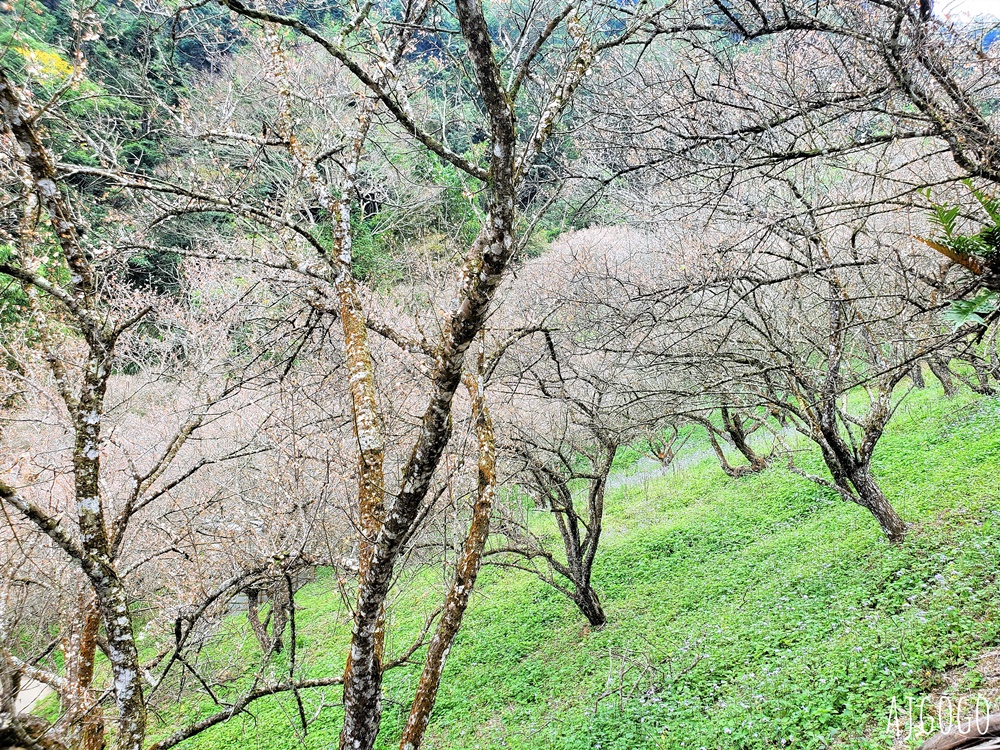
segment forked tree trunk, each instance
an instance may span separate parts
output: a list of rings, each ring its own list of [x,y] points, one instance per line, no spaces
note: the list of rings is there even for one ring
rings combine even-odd
[[[486,219],[468,253],[457,298],[442,331],[430,375],[431,393],[417,438],[402,471],[401,488],[377,535],[371,567],[361,574],[344,687],[345,720],[340,740],[341,750],[372,750],[379,730],[381,710],[381,670],[377,642],[381,628],[382,614],[404,541],[418,517],[430,487],[430,482],[450,437],[452,399],[461,382],[466,352],[481,328],[516,245],[513,234],[516,169],[514,112],[494,56],[490,34],[481,5],[469,0],[456,0],[455,11],[491,130],[492,154],[489,171]]]
[[[76,217],[59,186],[60,179],[51,156],[37,130],[37,115],[0,67],[0,118],[16,143],[17,159],[23,170],[22,178],[48,216],[70,273],[70,299],[63,304],[74,315],[88,347],[79,393],[72,395],[61,361],[50,351],[50,361],[60,393],[72,417],[75,436],[73,451],[73,473],[79,543],[55,520],[0,482],[0,496],[12,503],[78,563],[92,585],[106,630],[118,717],[118,732],[114,746],[120,750],[142,750],[146,727],[146,709],[127,591],[115,566],[114,551],[109,542],[104,506],[101,494],[101,422],[117,337],[124,331],[96,309],[99,293],[90,259],[80,243]],[[24,268],[7,267],[6,272],[19,280],[49,290],[53,288],[47,281],[44,286]]]
[[[759,455],[749,444],[741,420],[738,415],[732,415],[727,407],[722,407],[721,411],[723,423],[723,429],[719,430],[706,418],[696,417],[695,421],[701,424],[707,431],[710,443],[719,460],[722,469],[729,477],[738,478],[761,472],[769,466],[769,458]],[[726,456],[725,451],[717,436],[721,436],[735,448],[747,461],[747,465],[733,466]]]
[[[891,543],[899,543],[903,541],[906,529],[906,524],[884,495],[870,471],[870,453],[865,451],[860,459],[853,454],[850,448],[839,436],[828,431],[826,434],[812,435],[812,439],[819,444],[823,458],[832,477],[835,488],[839,490],[843,498],[862,506],[871,512]],[[836,447],[830,443],[838,440]]]
[[[898,543],[903,541],[906,529],[906,524],[884,495],[871,473],[868,464],[857,463],[849,469],[844,467],[837,459],[833,450],[821,443],[821,447],[824,459],[831,474],[835,486],[840,492],[843,498],[862,506],[871,512],[891,543]]]
[[[504,273],[517,249],[514,232],[517,183],[537,156],[591,64],[596,47],[585,39],[576,15],[567,18],[567,30],[578,48],[571,66],[564,73],[522,153],[518,155],[513,98],[494,55],[491,33],[481,4],[472,0],[456,0],[454,8],[482,111],[489,122],[489,168],[465,160],[419,130],[395,95],[396,80],[387,80],[404,53],[409,37],[402,35],[394,57],[391,50],[376,74],[367,70],[341,47],[311,32],[298,20],[246,5],[239,0],[219,0],[223,5],[244,16],[286,26],[309,36],[356,76],[384,107],[422,143],[486,184],[485,219],[466,257],[454,306],[448,311],[432,353],[433,361],[428,380],[430,393],[418,433],[400,474],[399,489],[391,506],[385,509],[382,438],[375,402],[371,361],[363,337],[366,321],[350,280],[350,220],[346,198],[330,199],[313,160],[305,159],[290,136],[291,152],[324,206],[335,201],[335,249],[336,287],[344,326],[356,432],[361,454],[361,536],[371,549],[362,549],[359,561],[359,583],[343,690],[344,722],[340,737],[341,750],[371,750],[379,733],[381,714],[382,640],[385,604],[404,545],[420,516],[434,475],[450,437],[452,400],[461,382],[466,351],[483,326]],[[364,134],[375,113],[364,106],[352,154],[345,158],[346,186],[357,169]],[[430,2],[406,12],[406,27],[418,28]],[[566,14],[553,20],[553,29]]]
[[[271,606],[271,610],[267,618],[271,624],[271,635],[267,630],[267,621],[262,621],[260,617],[260,595],[261,589],[255,586],[246,589],[248,607],[247,612],[248,618],[262,653],[266,656],[272,652],[279,653],[283,650],[283,634],[288,618],[288,610],[291,605],[291,601],[287,585],[284,579],[280,579],[269,586],[267,590]]]
[[[676,445],[679,435],[679,429],[675,426],[671,426],[672,433],[669,439],[665,438],[661,435],[656,435],[650,436],[648,440],[649,448],[648,456],[654,458],[658,461],[663,469],[668,468],[673,462],[680,447]],[[682,440],[681,445],[686,441]]]
[[[716,454],[722,469],[726,475],[735,478],[739,478],[763,471],[767,466],[767,461],[751,450],[749,456],[741,451],[750,463],[743,465],[735,466],[731,464],[726,456],[723,448],[713,432],[709,429],[709,436],[710,442]]]
[[[748,435],[745,430],[742,418],[737,414],[731,414],[727,407],[722,407],[721,412],[724,426],[734,447],[748,460],[748,469],[750,473],[757,473],[767,468],[769,459],[758,454],[748,443]]]

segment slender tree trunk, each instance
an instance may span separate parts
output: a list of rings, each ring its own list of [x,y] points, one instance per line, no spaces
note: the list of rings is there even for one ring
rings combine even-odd
[[[478,492],[472,519],[442,616],[429,648],[409,717],[400,742],[400,750],[416,750],[420,747],[437,695],[446,659],[459,630],[478,573],[489,532],[489,524],[496,491],[496,449],[492,420],[483,395],[473,379],[465,378],[472,397],[479,451],[478,472]]]
[[[488,183],[489,198],[486,219],[466,258],[456,302],[443,328],[430,379],[432,391],[416,441],[402,471],[401,488],[377,535],[371,566],[361,574],[344,689],[345,720],[340,740],[341,750],[371,750],[379,731],[381,710],[381,669],[376,645],[381,629],[382,613],[400,551],[426,497],[432,477],[451,435],[451,404],[462,377],[466,351],[482,327],[495,293],[514,251],[515,151],[516,140],[513,110],[493,54],[492,42],[481,4],[467,0],[456,0],[455,8],[484,107],[490,122],[492,150]]]
[[[115,746],[120,750],[143,750],[147,717],[133,627],[128,607],[129,601],[124,585],[112,561],[100,491],[100,456],[101,424],[108,376],[111,370],[110,344],[105,352],[94,343],[74,416],[76,435],[74,454],[74,474],[78,519],[83,545],[101,571],[90,577],[106,629],[118,715],[118,733]]]
[[[981,395],[985,395],[989,396],[996,395],[997,389],[991,382],[991,373],[989,368],[980,360],[974,360],[972,364],[975,376],[975,383],[970,376],[969,384],[973,391]]]
[[[262,654],[267,654],[271,651],[272,647],[271,639],[267,632],[265,624],[260,618],[259,608],[260,604],[260,589],[255,586],[246,589],[247,603],[247,617],[261,650]]]
[[[710,442],[719,460],[722,469],[726,475],[734,478],[743,476],[739,469],[731,465],[725,455],[725,453],[714,432],[710,426],[706,426]]]
[[[359,528],[359,605],[356,609],[351,651],[346,662],[344,676],[344,698],[345,716],[339,746],[348,750],[371,750],[381,722],[381,686],[384,643],[384,596],[378,601],[373,611],[365,611],[362,603],[375,555],[375,541],[381,531],[385,513],[384,436],[376,396],[374,369],[363,308],[352,273],[352,228],[350,218],[350,191],[371,120],[365,103],[347,161],[348,165],[337,195],[332,191],[295,134],[291,102],[291,79],[278,35],[272,26],[266,25],[280,96],[285,105],[278,125],[289,143],[289,152],[300,168],[316,199],[331,216],[333,231],[332,249],[326,258],[333,270],[338,312],[342,323],[354,432],[356,438],[359,471],[358,492]]]
[[[910,377],[915,387],[919,389],[924,389],[926,385],[923,375],[922,366],[921,362],[919,361],[913,364],[910,370]]]
[[[100,487],[100,444],[105,392],[112,368],[112,355],[118,333],[111,321],[97,312],[98,289],[91,263],[79,240],[76,218],[59,186],[59,177],[52,159],[39,134],[34,111],[0,67],[0,120],[16,142],[29,186],[48,215],[70,272],[69,292],[73,302],[63,302],[76,319],[89,350],[78,398],[73,396],[58,357],[51,360],[56,383],[73,420],[75,439],[73,454],[74,489],[81,545],[79,549],[57,522],[22,501],[12,489],[0,484],[0,495],[13,500],[54,541],[75,557],[92,584],[106,629],[118,715],[118,734],[115,747],[121,750],[142,750],[146,726],[146,711],[127,593],[115,567],[107,533]],[[23,281],[31,276],[19,268],[14,276]]]
[[[292,595],[287,582],[284,578],[279,578],[269,587],[269,594],[271,601],[271,635],[274,653],[282,653],[284,642],[284,631],[288,623],[290,610],[293,605]]]

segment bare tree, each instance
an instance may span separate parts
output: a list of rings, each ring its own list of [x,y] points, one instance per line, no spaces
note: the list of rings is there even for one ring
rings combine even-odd
[[[690,431],[681,439],[679,428],[675,425],[671,424],[664,428],[650,430],[643,441],[647,448],[644,452],[646,456],[658,461],[663,469],[670,467],[676,458],[677,454],[691,436]]]
[[[529,494],[536,507],[551,514],[562,542],[561,557],[554,554],[528,524],[511,517],[504,524],[504,533],[513,544],[490,551],[492,555],[508,553],[531,560],[541,558],[547,569],[540,572],[544,580],[571,598],[591,625],[601,628],[607,621],[592,581],[593,570],[601,539],[607,482],[617,450],[625,436],[624,428],[614,422],[615,393],[558,355],[552,345],[547,368],[534,367],[528,374],[534,380],[535,394],[520,393],[513,408],[523,415],[513,424],[503,446],[512,473],[521,489]]]
[[[616,324],[604,311],[604,305],[615,307],[623,294],[617,278],[608,278],[609,266],[624,268],[632,247],[619,236],[612,242],[599,235],[591,245],[580,232],[572,241],[563,241],[520,269],[505,306],[498,313],[500,323],[530,332],[511,348],[497,370],[493,387],[498,396],[497,418],[502,439],[503,468],[518,490],[512,503],[501,506],[503,542],[488,553],[494,563],[529,570],[571,599],[593,627],[604,626],[606,618],[593,578],[603,532],[605,496],[618,448],[651,434],[676,413],[673,404],[647,382],[647,374],[625,345],[619,348],[608,333]],[[550,517],[558,536],[554,545],[550,540],[550,525],[540,528],[518,499],[527,494],[534,508]],[[676,446],[676,433],[661,449],[669,457]]]
[[[780,410],[794,428],[818,445],[833,482],[811,477],[871,511],[891,541],[901,541],[906,526],[878,487],[870,468],[873,452],[901,398],[896,389],[915,361],[950,341],[941,324],[934,319],[933,290],[912,281],[920,275],[918,255],[894,252],[889,245],[895,231],[887,222],[841,226],[835,214],[818,210],[814,202],[793,187],[792,194],[802,207],[799,218],[779,224],[769,236],[771,243],[759,277],[730,281],[715,313],[727,332],[727,347],[720,356],[739,366],[734,375],[745,389],[771,410]]]
[[[728,405],[724,405],[719,408],[721,428],[712,421],[711,416],[692,415],[688,418],[705,428],[710,442],[724,472],[730,477],[740,477],[759,472],[767,468],[773,457],[773,451],[768,455],[760,455],[749,442],[750,436],[766,426],[769,415],[745,417],[737,410]],[[720,439],[738,451],[746,460],[746,464],[734,466],[729,461]]]
[[[606,22],[602,10],[582,12],[571,6],[539,9],[523,26],[522,35],[503,56],[497,53],[481,5],[459,0],[452,11],[427,4],[406,7],[391,26],[369,20],[370,6],[363,6],[338,37],[328,37],[293,17],[227,0],[224,5],[247,19],[289,28],[303,41],[313,44],[361,85],[357,109],[360,114],[333,188],[316,168],[317,158],[295,134],[287,111],[280,132],[299,173],[311,187],[316,201],[335,222],[332,250],[319,246],[333,290],[331,308],[342,322],[359,464],[358,502],[362,543],[352,639],[344,680],[345,719],[340,746],[347,748],[371,748],[380,729],[384,606],[399,561],[424,514],[432,481],[450,437],[453,399],[463,377],[465,354],[484,324],[505,272],[518,246],[516,207],[520,188],[599,53],[635,39],[657,34],[657,10],[624,14],[623,30],[600,42],[596,37]],[[352,272],[350,208],[353,181],[376,113],[443,162],[482,184],[480,227],[453,287],[456,297],[431,337],[417,337],[420,350],[428,353],[424,412],[401,467],[391,502],[387,502],[383,417],[375,400],[377,368],[366,333],[367,320]],[[420,122],[408,94],[421,86],[404,60],[418,29],[454,22],[461,34],[441,39],[444,49],[463,58],[463,76],[474,93],[473,105],[485,136],[485,153],[466,156],[455,151]],[[515,126],[514,104],[531,95],[524,127],[520,136]],[[407,348],[407,333],[375,321],[375,327]],[[408,735],[404,741],[416,748],[420,735]],[[567,35],[554,34],[565,23]],[[276,70],[285,64],[276,56]],[[356,47],[345,44],[349,34]]]

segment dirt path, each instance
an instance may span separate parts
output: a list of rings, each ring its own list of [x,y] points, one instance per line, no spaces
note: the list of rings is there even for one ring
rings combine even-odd
[[[640,486],[649,481],[668,476],[700,462],[715,454],[709,449],[680,453],[669,466],[665,468],[657,461],[644,456],[625,471],[620,471],[610,474],[607,481],[607,489],[611,490],[626,486]]]
[[[21,687],[17,695],[15,702],[15,712],[18,714],[25,714],[30,712],[36,705],[40,701],[52,693],[52,689],[48,685],[31,680],[27,680]]]

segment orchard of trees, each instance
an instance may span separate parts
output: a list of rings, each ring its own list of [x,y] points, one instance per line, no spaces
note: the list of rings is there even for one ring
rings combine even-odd
[[[382,2],[7,0],[0,16],[0,746],[65,750],[167,750],[284,693],[295,696],[303,730],[310,721],[301,696],[320,690],[342,708],[339,747],[368,750],[383,741],[383,675],[420,664],[398,747],[420,748],[482,565],[526,570],[571,599],[591,627],[608,621],[593,574],[599,564],[605,497],[618,450],[639,444],[666,467],[693,433],[704,434],[730,477],[742,478],[781,463],[850,504],[893,545],[906,545],[909,522],[882,487],[871,460],[898,406],[928,379],[990,395],[1000,389],[1000,48],[996,19],[953,20],[924,0],[641,0],[637,2],[426,0]],[[329,571],[349,618],[349,640],[334,670],[306,670],[296,649],[296,593],[318,571]],[[403,591],[428,570],[441,580],[417,638],[403,644],[392,630]],[[218,710],[162,732],[157,716],[189,695],[210,696]],[[238,622],[254,642],[224,663],[205,655]],[[54,691],[59,710],[46,716],[17,708],[31,685]],[[822,473],[801,462],[804,448],[822,456]]]

